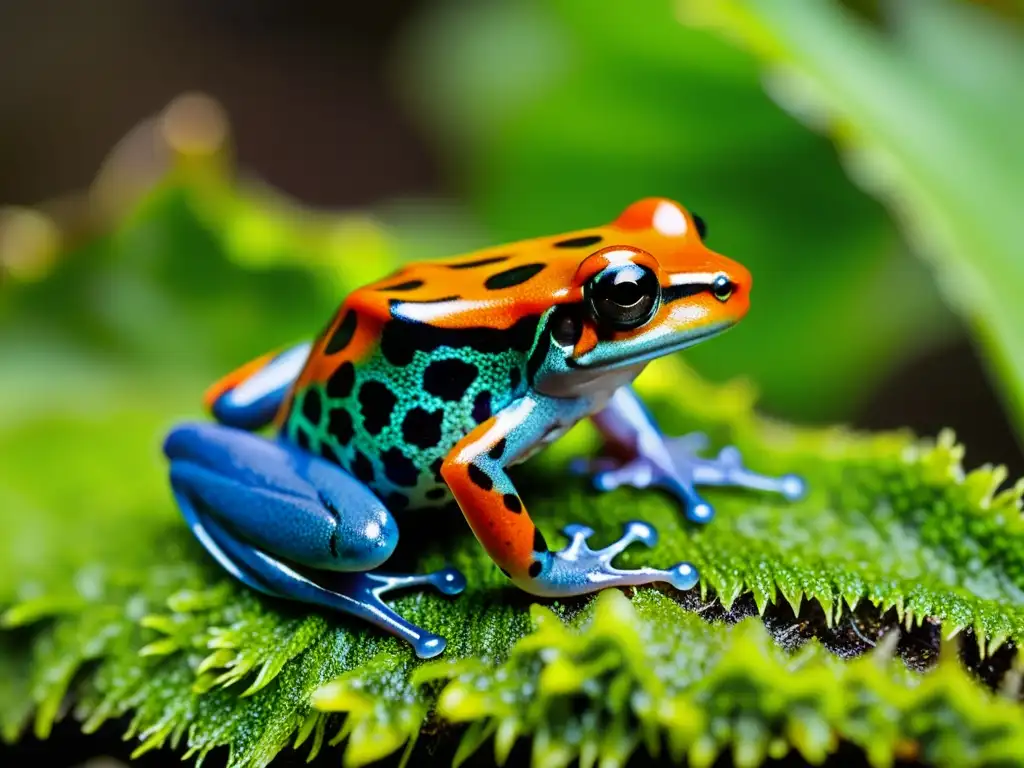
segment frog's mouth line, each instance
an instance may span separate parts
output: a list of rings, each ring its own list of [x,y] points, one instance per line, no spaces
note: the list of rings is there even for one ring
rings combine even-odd
[[[689,332],[681,340],[672,334],[668,343],[656,344],[646,348],[634,355],[626,354],[621,356],[598,360],[588,363],[583,363],[570,357],[566,359],[567,366],[574,369],[583,370],[611,370],[647,362],[660,357],[680,351],[708,338],[718,335],[732,327],[735,323],[719,322]]]

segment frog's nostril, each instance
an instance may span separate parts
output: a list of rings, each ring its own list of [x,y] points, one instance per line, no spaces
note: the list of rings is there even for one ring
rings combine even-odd
[[[738,287],[734,281],[725,273],[720,273],[713,279],[711,289],[715,298],[724,303],[734,294]]]

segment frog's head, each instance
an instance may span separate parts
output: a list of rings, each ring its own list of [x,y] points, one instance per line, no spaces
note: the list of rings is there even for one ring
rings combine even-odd
[[[703,245],[704,223],[671,200],[652,198],[633,203],[604,233],[605,246],[583,257],[576,267],[567,301],[554,307],[547,316],[531,361],[535,386],[555,394],[563,394],[624,372],[635,372],[652,359],[683,349],[734,326],[748,311],[752,277],[745,267]]]

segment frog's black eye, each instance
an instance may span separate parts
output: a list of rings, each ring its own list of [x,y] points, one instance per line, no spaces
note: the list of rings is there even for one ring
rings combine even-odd
[[[712,280],[711,291],[715,298],[722,302],[728,301],[735,289],[735,285],[725,274],[719,274]]]
[[[650,268],[634,263],[625,263],[608,267],[590,280],[585,289],[585,296],[595,321],[601,326],[621,330],[635,329],[649,322],[657,311],[661,296],[661,287],[658,278]]]
[[[706,240],[707,232],[707,225],[704,219],[698,215],[692,213],[692,217],[699,236],[702,241]]]

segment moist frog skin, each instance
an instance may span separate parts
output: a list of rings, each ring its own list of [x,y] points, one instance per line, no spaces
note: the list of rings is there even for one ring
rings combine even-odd
[[[406,640],[424,658],[442,653],[446,640],[403,619],[382,600],[389,590],[424,585],[455,595],[465,587],[465,578],[452,567],[428,574],[395,574],[385,568],[401,534],[395,514],[462,514],[487,554],[515,586],[542,597],[581,595],[607,587],[667,582],[684,591],[698,583],[696,568],[685,562],[663,569],[618,569],[611,560],[633,542],[656,544],[655,530],[642,521],[631,522],[618,542],[597,551],[587,545],[590,529],[578,524],[565,528],[569,543],[561,550],[550,549],[505,469],[525,460],[588,417],[606,440],[606,455],[577,464],[600,492],[623,486],[660,488],[675,496],[689,521],[708,523],[714,511],[696,490],[701,486],[733,486],[797,499],[805,486],[794,474],[775,478],[751,472],[731,446],[712,458],[700,457],[704,436],[665,437],[630,385],[649,361],[717,335],[740,321],[748,311],[752,279],[746,267],[704,246],[704,223],[673,200],[649,197],[630,206],[609,225],[528,240],[449,259],[414,263],[349,295],[315,340],[267,354],[226,376],[205,394],[214,422],[182,424],[171,431],[164,444],[174,496],[188,525],[209,553],[235,578],[264,593],[358,616]],[[316,576],[331,571],[329,589]],[[256,434],[269,426],[274,436]]]

